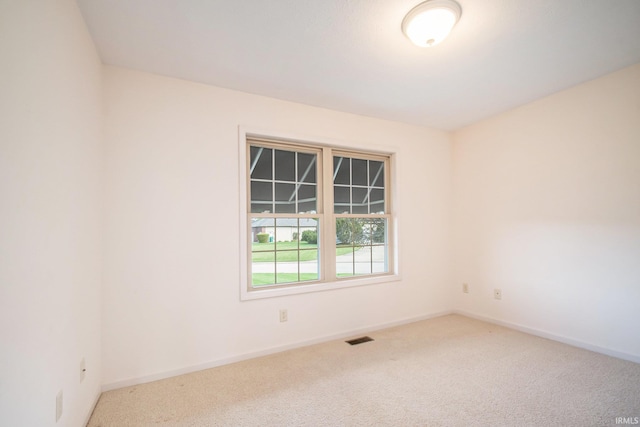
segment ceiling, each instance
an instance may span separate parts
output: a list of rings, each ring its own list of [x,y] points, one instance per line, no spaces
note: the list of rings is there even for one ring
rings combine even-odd
[[[419,0],[77,0],[104,63],[331,109],[447,130],[454,130],[479,120],[636,63],[640,63],[640,0],[457,0],[463,9],[461,19],[447,40],[432,48],[416,48],[401,32],[402,18]]]

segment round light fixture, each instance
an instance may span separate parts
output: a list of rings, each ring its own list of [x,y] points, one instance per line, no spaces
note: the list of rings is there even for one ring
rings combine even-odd
[[[402,29],[405,35],[416,45],[422,47],[428,47],[435,46],[447,37],[460,18],[462,10],[459,4],[453,0],[430,0],[416,6],[407,14],[402,23]]]

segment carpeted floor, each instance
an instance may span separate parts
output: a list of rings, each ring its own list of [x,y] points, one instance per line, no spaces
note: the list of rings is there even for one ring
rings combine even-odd
[[[356,426],[615,426],[617,417],[640,417],[640,364],[621,360],[457,315],[449,315],[368,334],[376,341],[351,346],[342,341],[333,341],[146,384],[106,392],[101,396],[88,425],[93,426]]]

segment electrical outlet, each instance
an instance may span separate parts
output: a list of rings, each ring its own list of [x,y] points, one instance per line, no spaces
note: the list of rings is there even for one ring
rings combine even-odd
[[[469,293],[469,287],[468,283],[463,283],[462,286],[462,292],[465,293]]]
[[[60,390],[57,395],[56,398],[56,422],[58,422],[62,415],[63,411],[63,392],[64,391]]]
[[[497,300],[501,300],[502,296],[501,289],[494,289],[494,298]]]
[[[286,309],[281,309],[279,313],[279,316],[280,322],[287,322],[288,320],[288,313]]]
[[[85,358],[82,358],[81,362],[80,363],[80,383],[84,382],[86,370],[86,365]]]

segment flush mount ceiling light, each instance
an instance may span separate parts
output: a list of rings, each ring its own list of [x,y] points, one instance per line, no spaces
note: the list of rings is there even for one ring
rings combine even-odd
[[[460,18],[462,11],[460,5],[452,0],[430,0],[416,6],[407,14],[402,23],[402,29],[405,35],[416,45],[422,47],[428,47],[435,46],[447,37]]]

